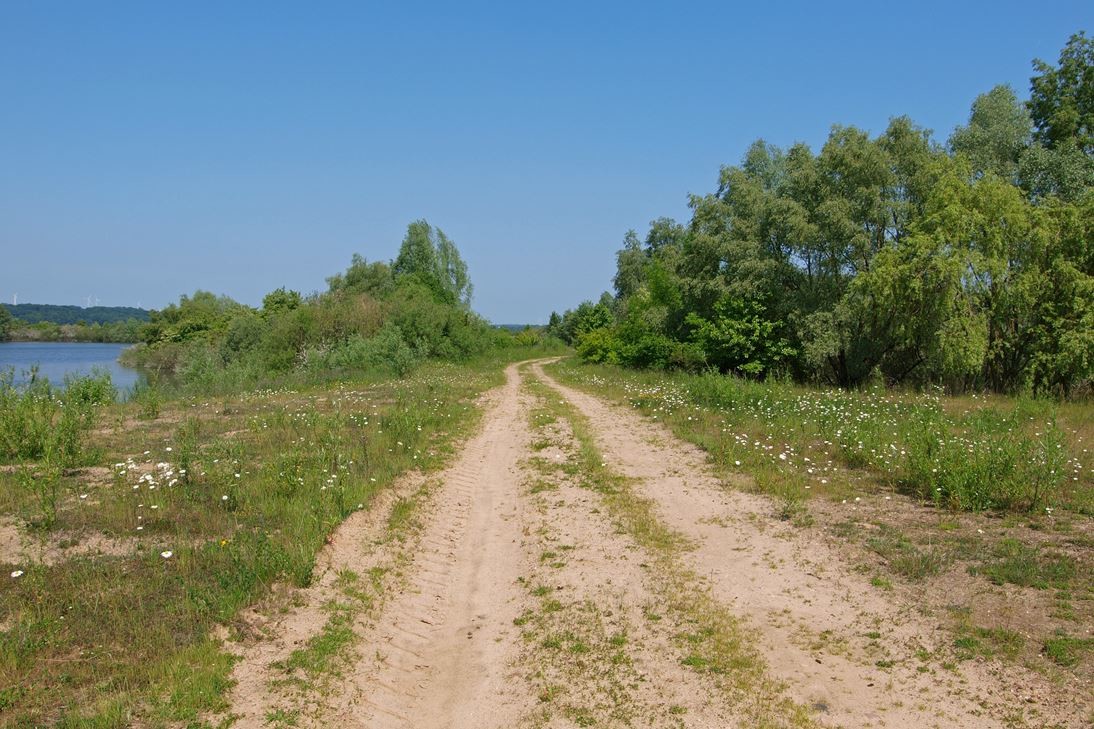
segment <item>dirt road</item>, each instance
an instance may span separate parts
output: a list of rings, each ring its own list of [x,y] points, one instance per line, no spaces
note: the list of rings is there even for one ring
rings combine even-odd
[[[729,488],[713,476],[702,453],[628,410],[556,383],[535,363],[507,368],[505,385],[483,399],[484,424],[447,470],[431,478],[409,477],[388,498],[348,519],[322,556],[314,586],[248,615],[250,630],[229,646],[240,654],[231,711],[240,726],[449,727],[690,726],[986,727],[1015,725],[1082,726],[1091,709],[1053,700],[1047,679],[1015,664],[969,662],[953,670],[925,670],[911,656],[949,640],[934,621],[874,589],[827,545],[773,518],[770,501]],[[593,483],[588,473],[602,468],[616,486]],[[750,701],[745,695],[761,685],[766,693]]]

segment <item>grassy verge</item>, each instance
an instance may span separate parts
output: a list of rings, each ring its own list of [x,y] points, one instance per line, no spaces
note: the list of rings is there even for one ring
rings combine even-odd
[[[748,471],[761,491],[789,499],[816,493],[842,498],[864,488],[891,487],[937,505],[958,510],[993,510],[1050,513],[1057,508],[1088,515],[1094,515],[1094,457],[1088,447],[1094,436],[1094,409],[1083,403],[1057,405],[1046,401],[997,397],[949,399],[929,394],[918,395],[876,391],[813,390],[779,383],[758,383],[713,374],[695,375],[627,371],[616,367],[583,365],[567,360],[552,366],[552,372],[562,381],[627,403],[708,451],[718,465],[729,473]]]
[[[422,526],[416,517],[420,506],[428,498],[434,484],[426,482],[409,496],[399,498],[393,502],[377,544],[397,543],[395,549],[389,551],[363,575],[347,569],[339,571],[333,587],[333,597],[322,607],[329,617],[322,629],[283,660],[273,665],[279,672],[269,688],[279,690],[282,699],[279,706],[270,712],[266,719],[270,726],[294,726],[305,712],[343,677],[345,669],[360,657],[357,645],[359,634],[357,629],[363,616],[374,616],[378,614],[393,583],[405,577],[404,568],[412,561],[407,539]]]
[[[200,717],[221,710],[232,662],[208,636],[216,624],[230,623],[238,610],[260,598],[274,582],[308,585],[316,554],[340,522],[356,509],[368,509],[376,495],[408,468],[437,469],[447,458],[453,443],[478,420],[472,398],[502,381],[500,359],[469,366],[429,364],[407,379],[346,382],[289,390],[258,391],[212,399],[161,400],[152,414],[141,401],[108,407],[98,418],[110,426],[89,432],[87,446],[103,454],[94,467],[56,471],[56,515],[47,523],[42,520],[39,490],[19,469],[0,471],[0,511],[35,547],[30,557],[5,555],[0,591],[0,725],[125,726],[138,722],[154,726],[180,722],[200,725]],[[355,602],[349,599],[331,609],[330,629],[294,658],[298,674],[320,673],[342,649],[341,631]]]
[[[628,480],[607,467],[596,447],[588,421],[570,405],[558,400],[557,393],[539,381],[529,381],[528,388],[541,399],[542,407],[555,416],[568,420],[578,445],[573,460],[582,485],[598,493],[609,514],[620,530],[627,534],[651,556],[651,584],[659,599],[658,605],[647,610],[647,619],[656,622],[670,616],[671,622],[685,627],[672,637],[683,665],[711,679],[751,727],[800,727],[814,725],[809,711],[786,697],[780,684],[767,676],[762,658],[754,648],[754,639],[745,627],[704,589],[700,578],[683,565],[680,555],[689,546],[683,537],[667,527],[657,518],[652,502],[638,495]]]

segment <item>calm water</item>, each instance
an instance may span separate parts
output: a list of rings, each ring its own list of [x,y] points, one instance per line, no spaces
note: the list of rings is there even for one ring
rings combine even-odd
[[[24,382],[32,366],[37,365],[39,376],[48,378],[50,382],[61,386],[66,374],[82,375],[91,373],[93,369],[107,370],[110,374],[113,382],[123,396],[141,377],[137,371],[122,366],[116,361],[123,350],[129,345],[123,344],[32,342],[0,342],[0,372],[14,368],[16,384]]]

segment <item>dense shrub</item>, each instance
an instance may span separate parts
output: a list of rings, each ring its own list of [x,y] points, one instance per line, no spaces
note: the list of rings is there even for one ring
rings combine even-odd
[[[0,462],[8,463],[43,460],[55,467],[62,468],[81,463],[85,458],[85,435],[95,424],[97,406],[114,400],[116,392],[107,373],[95,373],[89,377],[66,377],[65,390],[58,389],[46,380],[33,377],[25,387],[14,385],[14,371],[0,372]]]
[[[259,310],[201,291],[153,314],[143,332],[144,344],[125,353],[126,363],[138,366],[152,376],[203,392],[223,390],[302,373],[317,376],[348,374],[357,371],[382,371],[405,375],[424,359],[466,360],[493,348],[510,346],[517,341],[538,345],[542,336],[533,329],[513,335],[492,328],[469,308],[471,285],[466,268],[450,238],[421,220],[411,224],[397,258],[393,263],[368,262],[356,254],[345,272],[328,278],[329,291],[308,297],[281,287],[266,295]],[[611,321],[601,310],[601,321]]]

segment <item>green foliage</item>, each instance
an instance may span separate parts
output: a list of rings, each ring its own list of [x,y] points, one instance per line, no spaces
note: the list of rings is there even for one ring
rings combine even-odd
[[[305,298],[297,292],[279,288],[266,295],[259,310],[201,290],[152,315],[142,334],[144,344],[127,351],[122,357],[163,384],[203,393],[228,392],[295,375],[313,378],[339,377],[365,371],[407,375],[425,359],[465,360],[497,347],[541,345],[541,334],[531,330],[512,337],[497,332],[468,308],[472,288],[465,265],[451,240],[423,220],[411,224],[394,263],[369,262],[356,253],[346,271],[328,278],[329,291]],[[611,323],[611,312],[604,311],[601,321]]]
[[[956,153],[965,155],[970,161],[974,171],[980,174],[992,174],[1008,180],[1017,177],[1019,161],[1030,143],[1033,127],[1029,112],[1019,100],[1011,87],[1002,85],[978,97],[973,103],[968,126],[957,128],[950,139],[950,145]]]
[[[374,336],[370,338],[355,335],[326,350],[311,350],[306,353],[306,367],[316,371],[353,372],[372,371],[387,372],[400,376],[408,375],[421,360],[421,356],[409,346],[397,325],[389,322]]]
[[[759,376],[771,371],[796,353],[786,339],[779,336],[781,325],[763,317],[765,308],[756,302],[737,299],[727,299],[717,303],[714,308],[715,312],[713,319],[706,319],[695,313],[689,313],[684,321],[692,328],[691,340],[705,354],[708,362],[723,372],[732,372],[753,376]]]
[[[615,319],[612,308],[612,299],[610,294],[605,293],[599,302],[586,301],[581,303],[576,309],[566,312],[561,318],[553,311],[551,322],[548,327],[548,332],[557,337],[568,344],[575,345],[582,336],[599,329],[611,326]]]
[[[818,154],[802,143],[784,150],[758,139],[737,166],[722,168],[716,193],[691,197],[692,218],[685,226],[666,219],[654,220],[644,241],[630,230],[618,255],[613,295],[553,317],[548,330],[575,346],[585,359],[640,367],[700,369],[704,366],[758,379],[782,371],[802,380],[853,388],[875,383],[944,386],[956,391],[1036,392],[1064,397],[1089,389],[1094,372],[1094,151],[1090,146],[1093,45],[1081,33],[1071,39],[1056,69],[1039,62],[1028,109],[1008,86],[999,86],[974,100],[968,124],[955,130],[946,149],[905,116],[893,119],[883,133],[874,137],[855,127],[835,126]]]
[[[10,314],[8,310],[4,305],[0,305],[0,341],[6,341],[9,337],[14,321],[14,317]]]
[[[246,307],[225,296],[217,296],[209,292],[199,290],[191,296],[182,295],[178,304],[172,304],[162,310],[151,312],[150,319],[143,332],[143,341],[148,344],[167,342],[183,343],[193,341],[211,341],[224,332],[233,316],[249,311]]]
[[[66,378],[64,391],[58,390],[47,381],[32,376],[30,383],[24,387],[14,386],[14,371],[0,372],[0,462],[7,463],[42,461],[52,468],[65,468],[80,464],[86,459],[85,441],[87,432],[94,426],[99,405],[115,401],[116,392],[106,372],[78,378]]]
[[[376,262],[370,263],[356,252],[352,257],[351,264],[344,273],[335,275],[327,279],[330,293],[361,294],[367,294],[375,298],[383,298],[390,294],[394,286],[394,279],[390,265],[382,262]]]
[[[108,307],[104,306],[84,307],[64,305],[34,304],[18,304],[14,305],[0,304],[0,310],[5,310],[14,318],[25,324],[47,323],[59,325],[74,324],[99,325],[114,324],[135,321],[143,322],[149,320],[149,311],[133,307]]]
[[[262,313],[266,316],[270,316],[279,314],[299,308],[302,303],[302,298],[298,291],[288,290],[282,287],[275,290],[267,294],[263,299]]]
[[[1029,106],[1038,139],[1048,147],[1072,144],[1087,154],[1094,154],[1094,39],[1087,38],[1083,31],[1072,36],[1061,52],[1057,68],[1039,59],[1033,63],[1038,74],[1031,79],[1031,95]]]
[[[141,335],[145,322],[137,319],[130,319],[103,324],[95,323],[58,324],[46,321],[41,321],[29,324],[18,320],[11,321],[7,338],[20,341],[75,342],[141,342]]]
[[[425,286],[440,302],[450,305],[470,306],[472,287],[465,264],[451,240],[439,229],[434,229],[423,219],[410,224],[397,257],[390,267],[397,281],[401,278],[414,278]]]

